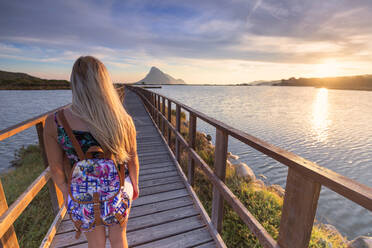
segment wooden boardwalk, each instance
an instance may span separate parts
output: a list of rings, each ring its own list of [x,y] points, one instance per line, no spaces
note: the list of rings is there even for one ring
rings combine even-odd
[[[137,147],[140,165],[139,181],[140,197],[134,201],[129,217],[127,229],[127,233],[128,243],[130,247],[173,247],[195,247],[204,248],[217,246],[207,226],[202,217],[198,207],[196,206],[190,193],[187,189],[187,183],[173,160],[166,144],[155,127],[140,98],[134,93],[128,90],[126,93],[124,105],[129,113],[133,118],[137,131]],[[75,239],[75,233],[72,221],[66,216],[61,223],[53,240],[51,247],[87,247],[87,242],[84,235],[81,235],[79,239]],[[105,247],[110,247],[108,239]]]

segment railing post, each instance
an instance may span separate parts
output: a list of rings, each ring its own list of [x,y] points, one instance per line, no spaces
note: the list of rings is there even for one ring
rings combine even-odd
[[[156,104],[154,95],[155,94],[151,93],[151,100],[152,106],[151,110],[152,118],[155,119],[155,108]]]
[[[316,211],[321,185],[303,176],[292,168],[289,168],[288,173],[281,219],[278,242],[281,248],[303,248],[308,247]]]
[[[0,239],[0,247],[5,248],[19,248],[19,246],[16,234],[14,228],[13,224]],[[6,198],[1,181],[0,179],[0,216],[4,214],[8,208],[8,206]]]
[[[226,169],[227,150],[228,144],[228,137],[227,133],[223,130],[216,128],[216,139],[214,161],[214,171],[215,175],[219,178],[225,183]],[[223,213],[223,198],[216,187],[213,185],[212,208],[212,217],[211,219],[214,226],[219,233],[220,233],[222,229]]]
[[[48,187],[52,205],[52,207],[54,214],[58,214],[59,210],[63,203],[63,197],[62,193],[58,187],[55,184],[51,178],[48,182]],[[44,126],[44,122],[39,122],[41,123],[36,124],[36,128],[38,136],[39,145],[44,165],[45,168],[49,166],[45,150],[44,137],[43,139]]]
[[[181,119],[181,109],[179,105],[180,104],[176,104],[176,131],[180,133]],[[178,138],[176,134],[176,143],[175,141],[176,148],[175,146],[176,154],[176,158],[179,163],[180,161],[180,140],[179,142]]]
[[[165,97],[162,97],[162,113],[164,117],[165,118]],[[162,125],[161,129],[162,129],[163,136],[165,136],[165,119],[164,120],[162,116]]]
[[[196,116],[192,113],[190,111],[189,118],[189,140],[188,144],[190,148],[195,149],[196,139]],[[191,153],[189,153],[188,156],[188,178],[189,184],[193,186],[194,184],[194,178],[195,162],[191,155]]]
[[[167,114],[167,119],[171,124],[171,102],[168,98]],[[169,146],[171,142],[171,130],[170,126],[167,126],[167,140]]]
[[[158,113],[157,124],[160,130],[160,127],[161,129],[160,124],[161,119],[160,114],[161,108],[160,103],[161,105],[160,95],[158,95],[157,99],[158,97],[158,107],[157,105]]]

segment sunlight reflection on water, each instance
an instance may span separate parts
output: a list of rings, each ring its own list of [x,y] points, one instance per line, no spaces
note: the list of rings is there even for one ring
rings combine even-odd
[[[324,142],[327,140],[328,134],[328,128],[330,124],[331,126],[331,122],[328,117],[329,108],[328,95],[328,90],[325,88],[321,88],[317,91],[315,99],[313,103],[312,116],[312,125],[313,131],[315,134],[319,142]]]

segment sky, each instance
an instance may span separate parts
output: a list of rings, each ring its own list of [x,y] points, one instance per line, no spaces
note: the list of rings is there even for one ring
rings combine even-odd
[[[292,77],[317,77],[364,74],[372,74],[372,0],[233,0],[229,1],[213,0],[192,0],[182,1],[168,0],[92,1],[66,0],[62,1],[34,0],[0,0],[0,70],[28,73],[35,76],[52,79],[69,79],[73,63],[81,55],[92,55],[101,60],[107,67],[114,82],[135,82],[145,77],[151,66],[155,66],[174,77],[183,79],[188,83],[209,83],[222,84],[245,83],[258,80],[275,80]]]

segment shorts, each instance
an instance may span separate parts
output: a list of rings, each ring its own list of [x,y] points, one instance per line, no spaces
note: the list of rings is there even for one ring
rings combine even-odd
[[[121,192],[127,197],[128,197],[130,201],[129,208],[131,207],[133,196],[134,191],[133,189],[133,185],[131,180],[129,176],[129,175],[125,177],[125,183],[123,187],[121,188]],[[86,233],[84,232],[89,232],[94,230],[94,227],[88,230],[84,229],[81,229],[81,232]],[[119,224],[118,220],[114,219],[116,224]],[[70,201],[70,195],[68,195],[68,201]],[[127,212],[126,210],[125,212]]]

